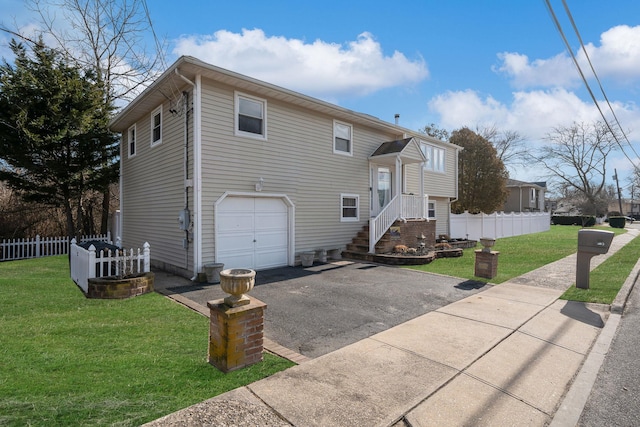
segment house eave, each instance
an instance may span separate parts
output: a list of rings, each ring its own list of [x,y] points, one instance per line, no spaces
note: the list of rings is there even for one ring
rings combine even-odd
[[[190,56],[182,56],[136,98],[118,113],[110,123],[111,129],[117,132],[123,132],[159,105],[167,101],[175,101],[183,91],[190,88],[188,84],[176,74],[176,70],[187,79],[194,80],[196,75],[200,75],[205,79],[228,85],[237,89],[267,98],[278,100],[320,113],[340,118],[355,124],[359,124],[401,137],[405,135],[416,136],[423,140],[460,149],[457,145],[428,136],[419,134],[414,131],[379,119],[370,115],[353,111],[318,99],[250,77],[212,65]]]

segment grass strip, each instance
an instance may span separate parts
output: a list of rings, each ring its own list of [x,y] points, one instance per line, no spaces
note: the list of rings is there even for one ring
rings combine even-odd
[[[561,299],[591,303],[610,304],[614,301],[618,293],[637,262],[640,251],[640,238],[636,237],[597,267],[590,273],[589,284],[589,289],[581,289],[573,286],[566,291],[561,297]]]
[[[464,250],[462,257],[452,258],[440,258],[428,264],[407,267],[423,271],[458,277],[481,282],[498,284],[563,258],[577,251],[577,236],[581,226],[551,225],[550,231],[497,239],[495,245],[492,249],[499,252],[497,276],[492,279],[488,279],[475,276],[475,250],[480,248],[469,248]],[[625,229],[615,229],[607,227],[594,227],[608,230],[618,234],[626,233]]]
[[[293,365],[290,361],[266,354],[264,362],[225,375],[207,363],[208,319],[156,293],[152,293],[126,300],[106,300],[86,299],[69,277],[68,260],[63,256],[0,263],[0,421],[0,425],[54,426],[59,425],[100,425],[135,426],[233,389],[256,381]]]

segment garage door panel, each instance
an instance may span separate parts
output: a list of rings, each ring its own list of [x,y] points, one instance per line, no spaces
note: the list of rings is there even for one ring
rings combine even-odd
[[[218,243],[227,251],[237,251],[235,250],[254,251],[254,233],[225,233],[220,235],[218,239]]]
[[[281,199],[269,198],[255,198],[256,203],[255,208],[256,213],[267,212],[276,212],[285,213],[287,212],[287,208]]]
[[[224,265],[224,269],[245,268],[254,268],[252,267],[247,267],[255,265],[255,254],[252,252],[243,251],[241,252],[229,252],[225,253],[224,258],[219,259]]]
[[[265,250],[268,248],[276,249],[277,248],[287,248],[288,244],[287,236],[282,233],[278,231],[272,232],[264,231],[266,232],[256,233],[256,250]]]
[[[225,212],[224,215],[220,215],[218,219],[219,223],[219,229],[223,232],[253,232],[254,228],[254,216],[245,212],[240,212],[232,211],[230,212]]]
[[[262,269],[278,267],[286,265],[287,261],[287,250],[279,252],[256,253],[256,269]]]
[[[286,216],[281,213],[267,214],[256,214],[255,225],[256,223],[256,230],[271,229],[286,230],[288,225]]]
[[[281,199],[268,198],[228,197],[220,204],[217,219],[217,236],[216,243],[218,250],[218,262],[224,263],[226,268],[247,268],[262,269],[283,266],[288,264],[289,245],[288,232],[289,227],[288,208]]]

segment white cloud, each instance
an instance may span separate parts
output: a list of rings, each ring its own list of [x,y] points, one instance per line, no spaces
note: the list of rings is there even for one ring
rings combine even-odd
[[[317,40],[310,44],[302,40],[275,36],[268,36],[260,29],[244,30],[241,34],[220,30],[209,36],[184,36],[175,41],[174,54],[194,56],[206,62],[288,88],[325,98],[348,95],[362,96],[384,88],[416,84],[429,76],[427,66],[422,58],[411,60],[396,50],[390,56],[383,53],[381,46],[370,33],[363,33],[345,45]]]
[[[560,54],[548,59],[539,59],[532,61],[525,55],[516,53],[504,52],[498,54],[498,58],[502,61],[502,65],[493,69],[502,73],[512,79],[512,83],[515,87],[522,88],[538,86],[552,87],[557,86],[565,87],[570,86],[575,86],[578,82],[579,75],[572,60],[566,54]]]
[[[621,25],[612,28],[602,34],[600,40],[600,47],[595,46],[591,43],[588,43],[585,48],[598,74],[602,76],[609,76],[637,82],[640,78],[640,26],[630,27],[626,25]],[[583,61],[587,61],[582,52],[578,57]]]
[[[630,84],[640,80],[640,26],[631,27],[626,25],[621,25],[612,28],[601,34],[599,47],[590,42],[584,46],[596,72],[600,78],[612,78],[619,84]],[[540,87],[574,87],[582,84],[580,76],[570,56],[566,53],[560,53],[548,59],[536,59],[532,60],[526,55],[513,52],[505,52],[497,54],[501,64],[494,67],[494,71],[504,74],[512,80],[512,84],[517,88]],[[590,80],[594,77],[584,52],[580,49],[576,54],[577,61],[586,78]]]
[[[465,126],[469,127],[495,125],[500,129],[517,131],[531,141],[540,140],[556,126],[566,126],[574,122],[590,122],[602,119],[593,103],[582,100],[574,93],[561,88],[551,90],[525,91],[514,92],[510,104],[498,101],[490,96],[483,97],[477,92],[470,90],[444,93],[435,97],[429,101],[429,109],[440,116],[440,125],[446,129],[455,129]],[[635,104],[624,104],[615,101],[612,106],[620,122],[627,126],[624,130],[640,131],[640,111]],[[640,134],[635,139],[640,141]],[[633,135],[628,135],[630,139]]]

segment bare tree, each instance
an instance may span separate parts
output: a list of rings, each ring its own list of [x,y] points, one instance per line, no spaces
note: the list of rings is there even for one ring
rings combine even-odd
[[[612,134],[607,125],[599,121],[592,123],[574,123],[570,126],[560,126],[553,129],[545,138],[548,142],[540,151],[538,162],[549,172],[549,176],[556,178],[561,186],[568,190],[573,189],[584,198],[593,214],[597,214],[600,199],[605,186],[607,174],[606,163],[608,155],[617,148],[616,135]]]
[[[503,162],[506,167],[514,167],[525,163],[528,157],[529,153],[525,137],[518,132],[513,130],[499,130],[495,125],[484,127],[478,125],[475,132],[490,142],[496,150],[498,158]]]
[[[425,134],[443,141],[448,141],[450,137],[450,132],[445,129],[441,129],[436,124],[432,123],[425,126],[417,131]]]
[[[103,82],[105,90],[105,102],[110,104],[116,101],[124,101],[132,99],[146,83],[158,75],[158,66],[164,58],[158,45],[154,46],[154,53],[149,55],[145,48],[144,37],[153,31],[145,2],[141,0],[26,0],[30,8],[39,16],[43,34],[53,38],[66,57],[75,59],[82,68],[94,70],[98,80]]]

